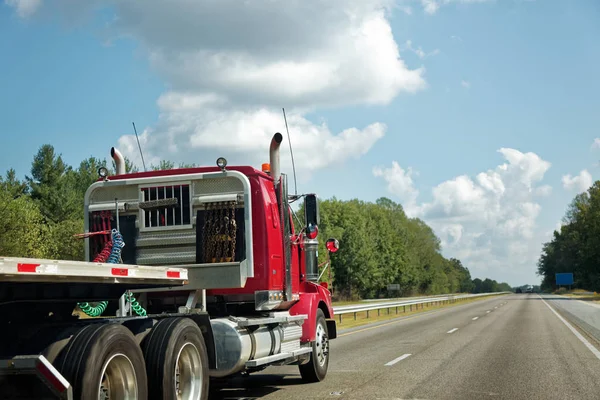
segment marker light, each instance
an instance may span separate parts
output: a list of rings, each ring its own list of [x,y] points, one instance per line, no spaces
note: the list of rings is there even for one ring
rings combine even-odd
[[[270,173],[270,163],[263,163],[262,166],[262,172],[267,173],[267,174]]]
[[[338,240],[334,238],[331,238],[326,241],[326,247],[329,252],[335,253],[339,248],[339,242]]]
[[[99,167],[101,168],[98,168],[98,174],[100,177],[101,178],[106,178],[108,176],[108,172],[107,168],[103,167]]]
[[[314,239],[317,237],[318,233],[318,228],[316,224],[311,223],[307,226],[306,230],[306,234],[309,239]]]
[[[217,165],[220,169],[225,170],[225,168],[227,165],[227,160],[223,157],[219,157],[216,162]]]

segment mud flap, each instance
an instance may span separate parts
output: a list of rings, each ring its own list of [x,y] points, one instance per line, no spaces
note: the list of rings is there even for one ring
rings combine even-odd
[[[336,323],[335,319],[326,319],[327,328],[328,332],[328,336],[329,340],[334,339],[337,337],[337,332]]]

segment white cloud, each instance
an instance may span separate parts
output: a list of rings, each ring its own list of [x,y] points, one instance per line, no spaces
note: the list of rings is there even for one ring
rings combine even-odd
[[[467,89],[468,89],[472,86],[471,85],[469,81],[462,80],[461,82],[461,86]]]
[[[268,146],[274,132],[280,132],[287,138],[282,114],[265,108],[243,111],[228,110],[207,106],[204,98],[191,99],[187,96],[180,97],[175,93],[168,93],[159,100],[162,109],[168,110],[160,119],[155,128],[145,130],[140,136],[140,143],[144,150],[147,163],[157,163],[160,157],[172,160],[179,159],[211,166],[219,155],[225,156],[230,164],[247,163],[258,165],[268,161]],[[332,133],[325,123],[318,125],[312,123],[300,115],[286,111],[293,148],[296,167],[301,182],[305,181],[313,171],[354,158],[358,158],[370,150],[373,144],[384,136],[386,129],[385,124],[375,123],[362,129],[348,128],[337,134]],[[137,165],[141,165],[138,154],[137,143],[134,134],[120,137],[119,144],[124,154],[128,154]],[[286,142],[282,149],[282,162],[284,170],[291,170],[291,160]],[[146,149],[151,149],[150,156],[146,156]]]
[[[412,41],[408,39],[405,43],[405,48],[416,54],[420,59],[423,59],[432,56],[438,55],[441,51],[439,49],[435,49],[427,54],[420,45],[417,49],[412,46]]]
[[[552,187],[549,185],[543,185],[536,188],[535,187],[534,193],[536,196],[545,197],[549,196],[552,192]]]
[[[429,14],[433,14],[436,13],[439,8],[440,4],[437,1],[433,0],[421,0],[421,2],[425,12]]]
[[[600,149],[600,138],[595,138],[591,146],[591,149]]]
[[[403,62],[389,22],[390,14],[397,7],[394,0],[349,0],[342,2],[323,0],[275,0],[256,2],[241,2],[237,0],[203,1],[181,0],[175,3],[153,0],[141,2],[111,2],[60,0],[64,13],[81,16],[98,7],[110,5],[114,14],[102,41],[113,41],[121,37],[133,38],[141,47],[168,89],[157,101],[160,114],[156,125],[145,129],[143,147],[146,159],[168,158],[174,161],[202,162],[216,158],[214,151],[239,162],[265,161],[268,142],[273,133],[284,129],[281,107],[286,108],[297,166],[312,170],[360,156],[385,134],[385,126],[379,123],[332,132],[327,125],[310,122],[305,115],[321,108],[363,104],[386,105],[401,93],[415,93],[425,88],[424,68],[409,69]],[[137,153],[134,136],[123,136],[119,143],[130,157],[135,158]],[[412,12],[401,7],[400,12]]]
[[[42,0],[5,0],[5,4],[9,6],[14,8],[17,14],[22,18],[26,18],[34,14],[42,4]]]
[[[407,172],[395,161],[389,169],[378,168],[373,171],[375,176],[383,177],[388,184],[388,190],[402,201],[408,201],[411,207],[404,207],[409,216],[421,218],[429,224],[440,238],[445,256],[458,257],[476,276],[489,276],[505,280],[507,275],[517,276],[524,270],[534,267],[545,236],[536,230],[536,221],[541,209],[535,198],[549,195],[552,188],[548,185],[539,185],[551,164],[533,153],[524,153],[514,149],[502,148],[497,151],[507,160],[495,168],[478,174],[474,177],[462,175],[441,183],[432,189],[432,201],[417,203],[418,192],[414,185],[414,181],[406,179]],[[394,186],[391,182],[400,182]]]
[[[438,11],[441,6],[456,3],[468,4],[473,3],[482,3],[494,1],[495,0],[421,0],[421,4],[424,10],[428,14],[434,14]]]
[[[406,171],[394,160],[391,168],[384,168],[379,166],[373,168],[373,175],[377,177],[382,177],[387,183],[387,188],[389,192],[397,196],[402,202],[403,206],[408,213],[413,212],[415,208],[417,198],[419,193],[416,189],[412,178],[414,171],[409,167]]]
[[[400,6],[399,9],[403,12],[408,15],[412,15],[413,12],[411,7],[409,6]]]
[[[572,176],[569,174],[563,175],[562,180],[563,187],[567,190],[576,191],[580,193],[585,191],[592,185],[593,181],[591,174],[584,168],[577,176]]]

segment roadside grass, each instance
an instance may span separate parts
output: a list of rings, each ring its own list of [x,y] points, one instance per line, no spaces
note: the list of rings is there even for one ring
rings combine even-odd
[[[575,299],[587,301],[591,301],[595,303],[600,303],[600,293],[590,291],[582,289],[574,289],[570,291],[564,288],[560,288],[552,293],[560,295],[567,297]]]
[[[356,320],[353,313],[347,314],[340,314],[335,315],[338,330],[351,328],[377,322],[392,320],[433,310],[455,307],[456,306],[471,303],[485,299],[496,298],[504,295],[495,295],[476,298],[458,299],[453,303],[442,302],[418,305],[418,309],[414,304],[411,311],[411,306],[405,306],[391,307],[386,309],[374,310],[369,311],[367,317],[367,312],[360,312],[356,313]],[[340,324],[340,315],[343,317]]]

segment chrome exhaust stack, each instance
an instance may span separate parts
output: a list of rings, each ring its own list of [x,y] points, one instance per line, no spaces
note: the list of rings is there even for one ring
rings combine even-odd
[[[269,154],[270,156],[270,174],[273,178],[275,187],[278,188],[281,174],[280,163],[280,144],[282,143],[283,137],[281,133],[277,132],[273,137],[271,141]]]
[[[121,175],[126,173],[125,162],[125,160],[123,156],[119,150],[112,146],[111,151],[111,156],[113,159],[115,163],[116,169],[116,175]]]

